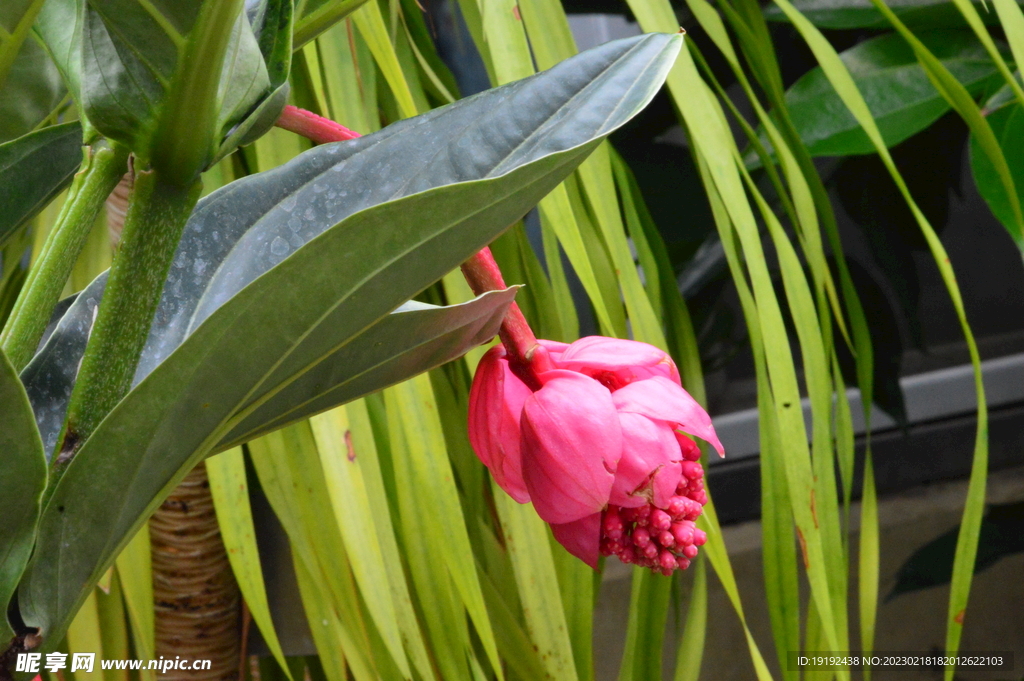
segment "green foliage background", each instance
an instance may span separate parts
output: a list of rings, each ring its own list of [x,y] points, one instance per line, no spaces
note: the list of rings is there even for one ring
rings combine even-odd
[[[958,649],[984,506],[987,469],[987,421],[980,362],[948,256],[888,151],[952,110],[970,129],[972,169],[981,193],[1019,245],[1024,224],[1018,195],[1024,176],[1019,144],[1024,94],[1015,65],[1024,57],[1024,15],[1014,0],[995,0],[992,12],[968,1],[871,4],[779,0],[763,10],[755,0],[692,0],[675,9],[665,0],[630,0],[627,6],[645,31],[675,32],[681,22],[717,51],[713,58],[688,39],[667,81],[741,303],[755,362],[760,420],[764,578],[774,641],[757,641],[750,633],[713,502],[699,523],[710,537],[694,567],[681,640],[663,639],[675,582],[635,570],[620,681],[660,678],[663,655],[675,655],[675,679],[698,679],[706,630],[708,566],[717,574],[743,627],[757,679],[797,679],[798,673],[766,663],[762,646],[776,650],[872,650],[878,590],[878,519],[870,452],[864,469],[858,550],[850,546],[855,438],[839,354],[851,353],[868,420],[876,379],[870,327],[843,253],[833,208],[812,157],[877,154],[902,194],[948,289],[972,355],[979,408],[972,472],[956,549],[947,620],[947,651]],[[467,398],[480,348],[441,368],[240,445],[206,461],[224,540],[247,605],[278,666],[264,665],[268,676],[323,679],[593,679],[592,621],[600,576],[567,555],[529,506],[517,505],[493,485],[466,438]],[[580,328],[562,253],[587,294],[601,333],[648,342],[673,354],[690,394],[706,403],[698,344],[672,259],[628,163],[606,141],[539,205],[545,270],[519,224],[491,245],[509,283],[524,284],[517,299],[540,337],[572,341]],[[313,0],[296,5],[289,101],[366,134],[455,100],[460,94],[415,0],[370,0],[363,5]],[[44,3],[22,0],[0,11],[0,143],[45,127],[47,136],[0,149],[0,179],[15,183],[14,164],[28,153],[62,158],[53,141],[67,138],[75,113],[54,66],[29,32]],[[578,52],[558,0],[459,0],[459,7],[494,87],[548,68]],[[91,593],[69,629],[63,651],[102,651],[102,657],[153,657],[153,620],[147,532],[140,531]],[[301,595],[319,657],[286,660],[272,623],[247,490],[260,486],[288,534]],[[28,177],[17,191],[18,209],[0,218],[3,259],[0,317],[5,317],[26,274],[25,249],[37,257],[62,202],[54,198],[75,166],[42,180]],[[311,146],[293,134],[273,129],[205,170],[204,192],[281,165]],[[785,89],[768,21],[788,21],[820,65]],[[96,225],[64,291],[76,293],[111,262],[102,218]],[[474,299],[456,270],[424,292],[431,302],[452,305]],[[707,63],[723,60],[739,83],[755,121],[742,117]],[[838,53],[821,29],[865,28],[889,30]],[[811,602],[802,613],[798,585],[803,575],[810,586]],[[804,395],[811,402],[810,442],[799,402]],[[261,91],[280,89],[285,74],[270,73]],[[769,245],[778,257],[779,288],[764,252]],[[22,72],[38,74],[31,89],[19,83]],[[225,130],[239,119],[211,113]],[[24,216],[49,205],[26,225]]]

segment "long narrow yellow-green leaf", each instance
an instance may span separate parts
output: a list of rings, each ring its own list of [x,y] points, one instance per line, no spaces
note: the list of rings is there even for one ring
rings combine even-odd
[[[874,638],[878,604],[879,582],[879,526],[877,500],[872,460],[869,451],[864,464],[858,567],[858,583],[861,649],[865,655],[870,655],[874,648]],[[871,668],[867,667],[863,670],[864,681],[870,681]]]
[[[140,658],[151,659],[155,658],[155,621],[150,539],[148,525],[144,525],[117,558],[115,563],[130,623],[136,653]],[[140,677],[145,681],[153,681],[156,672],[152,670],[140,670]]]
[[[130,657],[129,636],[129,629],[120,582],[115,572],[111,581],[109,590],[105,592],[100,588],[96,593],[96,602],[102,642],[102,656],[107,659],[126,659]],[[128,681],[130,677],[128,670],[111,669],[102,671],[106,681]]]
[[[494,484],[494,498],[515,576],[523,609],[527,630],[539,654],[548,678],[568,681],[578,678],[565,615],[559,590],[559,586],[545,524],[539,518],[531,505],[518,504]]]
[[[740,620],[758,681],[772,681],[773,677],[747,624],[737,584],[724,542],[724,539],[713,503],[710,498],[696,524],[707,533],[708,539],[702,550],[716,572],[724,590]]]
[[[374,132],[380,128],[376,83],[376,68],[365,41],[354,28],[349,18],[316,39],[324,91],[330,117],[346,126],[363,134]]]
[[[5,83],[16,58],[25,40],[29,38],[36,17],[43,7],[44,0],[32,0],[28,3],[23,3],[22,12],[13,30],[9,33],[5,30],[5,37],[0,43],[0,87]]]
[[[976,140],[994,167],[1009,201],[1014,218],[1014,225],[1007,225],[1019,248],[1024,249],[1024,217],[1011,171],[997,139],[988,122],[967,90],[903,23],[882,0],[872,0],[874,5],[910,45],[932,84],[967,124]]]
[[[993,0],[993,3],[1010,47],[1014,60],[1018,68],[1024,63],[1024,14],[1018,4],[1012,0]],[[1010,81],[1019,102],[1024,106],[1024,92],[1015,78],[1011,76]]]
[[[593,210],[602,234],[610,252],[618,277],[631,325],[633,338],[667,350],[663,331],[649,299],[645,292],[628,245],[619,205],[616,196],[609,152],[609,146],[606,141],[581,165],[577,172],[581,180],[587,199]]]
[[[691,138],[712,179],[743,246],[755,295],[784,447],[791,502],[805,554],[805,564],[814,600],[822,614],[830,644],[836,650],[838,643],[821,532],[814,519],[813,500],[813,478],[797,379],[785,326],[764,256],[757,227],[734,162],[729,160],[735,148],[728,131],[722,127],[722,116],[699,76],[688,51],[683,50],[667,80],[689,130],[700,131],[700,141]],[[637,2],[632,3],[642,24],[658,28],[674,18],[668,3]]]
[[[248,484],[242,450],[238,447],[207,459],[205,463],[220,532],[235,577],[246,604],[270,651],[286,675],[291,677],[271,616],[256,539],[254,523],[248,493]]]
[[[706,560],[700,556],[693,567],[695,574],[690,596],[684,628],[678,645],[674,681],[698,681],[699,679],[706,637],[708,596],[707,591]]]
[[[376,2],[366,2],[350,16],[365,40],[394,96],[404,117],[412,117],[419,113],[411,90],[403,72],[393,45],[388,34],[388,30],[379,6]]]
[[[775,150],[790,188],[791,198],[779,187],[779,193],[787,208],[792,205],[794,225],[799,227],[799,235],[814,277],[817,291],[824,290],[833,309],[833,314],[843,336],[850,342],[844,316],[841,312],[835,287],[825,256],[820,234],[820,228],[812,190],[799,164],[775,123],[765,110],[747,78],[720,16],[711,5],[704,0],[687,0],[689,7],[709,36],[728,61]],[[773,177],[774,171],[768,161],[763,162]],[[760,142],[752,135],[751,140],[760,147]],[[745,120],[740,116],[741,125],[749,127]]]
[[[301,422],[252,441],[248,445],[252,461],[267,499],[288,535],[298,573],[305,572],[315,585],[315,599],[311,585],[303,594],[303,604],[311,621],[314,614],[327,622],[325,634],[334,637],[331,645],[342,646],[345,658],[358,681],[371,681],[381,673],[370,653],[370,637],[358,603],[358,596],[339,529],[333,519],[331,504],[320,467],[315,442],[308,422]],[[333,619],[319,616],[326,608],[333,612]]]
[[[66,634],[69,653],[96,653],[97,657],[102,659],[104,655],[100,622],[97,604],[97,589],[94,588],[84,602],[69,627]],[[99,681],[105,679],[105,675],[99,664],[95,664],[91,673],[80,670],[75,672],[76,681],[80,678],[84,681]]]
[[[832,376],[813,299],[797,255],[777,218],[769,207],[744,166],[737,149],[734,157],[750,193],[755,199],[775,245],[786,295],[801,349],[805,381],[810,399],[812,416],[812,458],[814,494],[811,498],[812,519],[816,527],[820,528],[829,577],[834,625],[840,650],[848,649],[846,601],[846,567],[840,529],[840,522],[832,452],[831,426],[832,422]]]
[[[630,602],[624,650],[617,681],[643,681],[661,676],[664,637],[672,580],[647,569],[636,566],[632,569]]]
[[[407,592],[400,588],[397,594],[392,586],[393,578],[378,537],[380,532],[374,520],[378,514],[387,513],[386,503],[373,503],[363,473],[363,461],[359,455],[367,450],[365,446],[357,449],[346,407],[340,407],[310,419],[335,517],[342,533],[357,582],[366,605],[389,647],[396,644],[400,647],[403,640],[413,653],[414,662],[420,675],[428,679],[431,670]],[[405,668],[405,657],[403,653],[398,659],[400,668]],[[382,581],[381,574],[390,578]]]
[[[992,60],[1016,96],[1018,103],[1024,106],[1024,90],[1011,71],[991,36],[975,6],[968,0],[952,0],[982,44]],[[1016,3],[1002,3],[996,0],[994,4],[1002,26],[1010,43],[1011,51],[1018,65],[1024,54],[1024,36],[1021,32],[1024,28],[1024,16]]]
[[[394,387],[384,391],[391,459],[394,472],[394,495],[398,507],[399,527],[405,556],[413,558],[408,563],[416,598],[416,605],[423,616],[425,629],[429,636],[434,660],[443,679],[459,680],[469,675],[467,653],[471,645],[465,609],[460,601],[442,553],[448,548],[438,536],[442,521],[436,510],[429,515],[423,513],[424,500],[420,494],[422,482],[417,479],[412,464],[411,441],[419,439],[419,433],[406,430],[406,412],[393,396]]]
[[[538,204],[542,220],[555,233],[576,273],[589,297],[599,321],[608,332],[613,332],[618,327],[612,319],[585,245],[569,196],[564,185],[560,185]]]
[[[945,249],[927,219],[919,209],[897,169],[863,98],[838,55],[821,33],[786,0],[775,0],[804,37],[829,80],[846,105],[868,135],[904,197],[923,233],[951,298],[964,334],[972,361],[978,404],[978,424],[968,492],[955,554],[947,624],[946,652],[953,655],[958,648],[971,584],[985,499],[985,491],[988,463],[988,414],[977,346],[967,321],[961,295]],[[949,681],[953,677],[954,667],[946,667],[945,678]]]
[[[560,339],[554,339],[568,342],[579,337],[579,320],[578,315],[569,285],[562,259],[562,254],[557,237],[551,225],[542,219],[541,224],[542,244],[544,256],[552,287],[553,303],[557,312],[565,337]]]
[[[480,569],[478,572],[483,592],[496,633],[499,649],[503,651],[503,658],[512,672],[524,681],[544,678],[545,671],[531,640],[522,627],[519,620],[509,604],[505,602],[497,587],[487,573]],[[515,582],[510,576],[509,583]]]
[[[707,183],[714,217],[725,233],[722,243],[748,326],[755,363],[758,391],[762,496],[762,547],[766,592],[777,653],[784,678],[793,679],[800,676],[789,671],[786,659],[787,651],[799,649],[799,615],[800,603],[790,499],[786,475],[781,435],[771,393],[760,326],[753,295],[739,257],[739,246],[727,214],[713,185]]]
[[[407,434],[406,443],[410,460],[404,464],[409,466],[413,484],[421,496],[419,504],[432,510],[432,521],[426,524],[432,540],[444,546],[443,557],[449,573],[472,620],[492,666],[501,678],[501,667],[494,638],[473,564],[473,554],[446,450],[446,446],[429,378],[425,374],[388,389],[386,396],[389,402],[389,419],[394,408]]]
[[[303,562],[297,556],[293,556],[297,581],[313,640],[318,653],[318,657],[328,681],[348,681],[347,665],[352,665],[356,678],[373,678],[373,673],[369,668],[361,667],[359,658],[347,660],[344,651],[354,649],[359,645],[351,636],[329,604],[331,598],[322,592],[316,578],[311,575]]]

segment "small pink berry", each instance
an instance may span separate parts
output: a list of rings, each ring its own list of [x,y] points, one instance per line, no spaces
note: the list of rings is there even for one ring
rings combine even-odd
[[[646,547],[651,542],[650,533],[646,528],[641,527],[634,530],[632,535],[633,543],[638,547],[642,549]]]
[[[696,546],[702,546],[706,543],[707,539],[707,534],[703,531],[699,529],[694,529],[694,535],[693,544]]]
[[[686,497],[677,495],[672,497],[666,509],[671,516],[675,517],[685,514],[687,507],[687,501]]]
[[[672,531],[676,544],[682,546],[693,544],[695,535],[691,521],[682,521],[673,524]]]
[[[681,467],[682,472],[685,477],[691,480],[695,480],[703,477],[704,473],[702,466],[698,462],[686,460],[682,462]]]
[[[650,515],[650,525],[657,530],[667,530],[671,525],[672,520],[668,513],[660,509],[655,509]]]

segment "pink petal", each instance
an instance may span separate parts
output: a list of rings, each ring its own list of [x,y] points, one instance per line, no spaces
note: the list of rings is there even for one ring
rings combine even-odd
[[[681,451],[683,460],[698,461],[701,457],[701,451],[697,444],[692,439],[681,433],[675,430],[675,435]]]
[[[642,342],[590,335],[571,344],[558,361],[560,368],[578,371],[594,377],[604,374],[612,374],[616,380],[613,389],[627,385],[635,381],[657,376],[662,376],[679,384],[680,380],[676,366],[668,354],[653,346]]]
[[[571,346],[565,343],[543,339],[538,339],[538,343],[547,350],[554,361],[558,362],[563,353]]]
[[[595,513],[574,522],[550,525],[554,537],[570,553],[581,560],[594,569],[598,569],[600,535],[601,513]]]
[[[663,377],[655,377],[633,383],[614,392],[612,398],[618,411],[636,413],[674,424],[687,433],[701,438],[712,444],[719,453],[724,456],[724,450],[715,432],[709,415],[682,387]]]
[[[545,386],[525,401],[521,420],[523,475],[527,489],[540,517],[550,523],[570,523],[599,511],[607,504],[622,446],[622,434],[610,394],[606,388],[584,375],[555,369],[540,375]]]
[[[510,369],[502,345],[497,345],[489,350],[480,361],[472,385],[469,400],[468,426],[470,443],[481,462],[489,468],[495,480],[501,488],[520,504],[531,500],[522,477],[520,446],[520,421],[523,405],[532,392]]]
[[[618,464],[609,503],[624,507],[638,507],[652,501],[656,490],[652,488],[651,482],[659,482],[663,488],[671,483],[670,497],[675,490],[680,475],[678,463],[663,475],[659,472],[681,459],[680,449],[671,426],[663,421],[654,421],[643,415],[632,413],[619,413],[623,439],[622,454]],[[658,472],[653,481],[651,476]]]
[[[653,490],[653,502],[655,506],[663,509],[667,508],[671,500],[676,494],[677,487],[682,478],[682,463],[677,461],[663,466],[655,475],[652,486]]]

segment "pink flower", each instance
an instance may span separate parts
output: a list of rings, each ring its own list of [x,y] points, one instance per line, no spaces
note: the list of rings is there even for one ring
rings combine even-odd
[[[667,354],[645,343],[601,337],[586,337],[569,345],[538,340],[553,367],[530,376],[530,368],[512,367],[501,344],[489,350],[479,364],[470,395],[469,438],[479,458],[489,468],[499,486],[520,503],[532,501],[539,516],[551,525],[555,538],[573,554],[596,569],[599,553],[667,573],[687,566],[707,537],[693,525],[707,501],[698,447],[686,434],[701,437],[723,453],[709,416],[682,387],[676,366]]]

